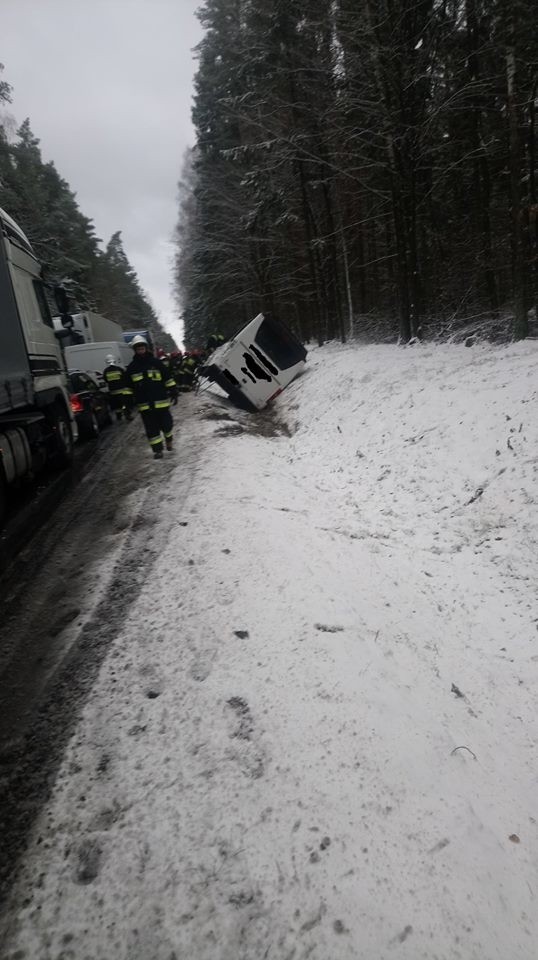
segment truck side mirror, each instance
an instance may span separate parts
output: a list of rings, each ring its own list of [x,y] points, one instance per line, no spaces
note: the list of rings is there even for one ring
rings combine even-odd
[[[67,328],[62,330],[54,330],[55,336],[59,341],[63,341],[66,338],[70,336],[70,332]]]
[[[69,312],[69,302],[67,293],[64,287],[60,285],[54,285],[54,298],[60,315],[67,315]]]

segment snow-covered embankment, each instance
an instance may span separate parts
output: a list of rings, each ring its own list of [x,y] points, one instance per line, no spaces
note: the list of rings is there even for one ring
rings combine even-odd
[[[175,497],[174,476],[163,486],[161,526],[147,533],[162,545],[159,559],[104,667],[66,757],[64,768],[23,870],[16,897],[28,896],[9,943],[37,958],[83,957],[137,960],[262,960],[420,958],[447,960],[534,960],[538,935],[537,736],[538,649],[536,581],[538,432],[535,343],[507,347],[328,347],[312,352],[306,375],[286,390],[275,410],[292,435],[257,436],[247,415],[237,413],[238,426],[214,419],[206,396],[182,430],[203,429],[210,440],[186,504]]]

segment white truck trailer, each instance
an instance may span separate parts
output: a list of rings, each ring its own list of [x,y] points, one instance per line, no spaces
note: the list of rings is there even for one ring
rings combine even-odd
[[[41,274],[41,266],[26,236],[10,216],[0,209],[0,515],[2,514],[8,486],[23,477],[34,474],[52,461],[66,465],[72,461],[76,426],[70,405],[67,382],[61,349],[53,328],[53,322]]]
[[[83,343],[118,341],[123,340],[123,330],[120,324],[92,311],[79,312],[71,315],[72,324],[69,329],[79,335]],[[61,332],[65,330],[61,317],[55,317],[53,322],[56,331]]]

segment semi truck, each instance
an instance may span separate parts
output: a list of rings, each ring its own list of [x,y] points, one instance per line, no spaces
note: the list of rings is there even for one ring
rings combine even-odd
[[[248,410],[261,410],[272,400],[296,377],[304,370],[307,353],[306,349],[290,329],[283,323],[275,318],[260,313],[233,337],[214,351],[206,360],[199,375],[215,383],[224,390],[235,404]]]
[[[62,317],[54,317],[53,322],[55,330],[63,336],[65,346],[70,338],[72,343],[91,343],[115,341],[123,341],[123,330],[120,324],[92,311],[85,311],[71,314],[68,332],[71,336],[65,337],[66,330]]]
[[[11,217],[0,208],[0,517],[3,513],[8,486],[23,478],[34,475],[48,464],[54,463],[65,466],[71,464],[77,431],[69,400],[67,379],[60,345],[55,333],[40,264],[27,237]]]

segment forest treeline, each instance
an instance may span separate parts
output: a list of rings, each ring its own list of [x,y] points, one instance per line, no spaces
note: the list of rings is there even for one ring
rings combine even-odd
[[[377,320],[401,340],[439,335],[472,319],[509,317],[513,337],[524,338],[538,297],[536,139],[538,40],[536,0],[205,0],[198,13],[205,33],[199,46],[193,115],[197,143],[185,158],[179,189],[175,289],[183,310],[187,341],[200,341],[216,326],[228,335],[262,309],[287,321],[303,339],[356,336]]]
[[[11,86],[2,76],[2,67],[0,63],[0,205],[24,230],[44,267],[45,277],[52,283],[63,282],[71,297],[73,310],[91,309],[116,321],[125,329],[150,329],[156,342],[167,350],[174,349],[175,344],[172,338],[162,327],[154,310],[142,288],[124,250],[120,231],[114,233],[103,250],[95,233],[93,222],[80,211],[74,192],[58,172],[53,162],[43,162],[38,139],[33,135],[28,119],[12,134],[13,121],[9,113],[12,91]]]

